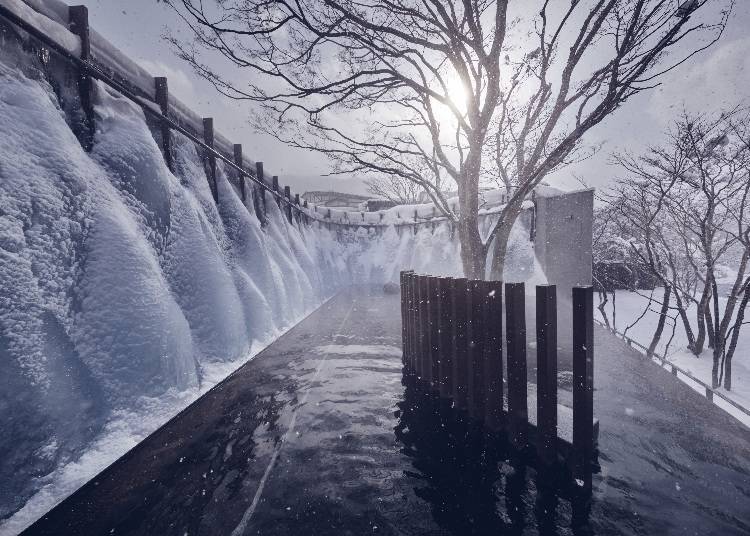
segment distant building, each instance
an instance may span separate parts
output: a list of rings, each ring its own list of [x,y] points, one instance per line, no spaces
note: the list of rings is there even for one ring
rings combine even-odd
[[[395,202],[385,199],[369,199],[365,204],[365,210],[368,212],[376,212],[381,210],[385,210],[396,206]]]
[[[308,203],[326,207],[339,208],[347,208],[357,210],[361,210],[366,202],[370,200],[368,196],[332,191],[307,191],[302,196]]]

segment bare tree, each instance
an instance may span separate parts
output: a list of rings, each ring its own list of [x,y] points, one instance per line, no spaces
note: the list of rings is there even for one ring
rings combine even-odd
[[[259,104],[255,122],[263,130],[292,145],[317,150],[332,158],[335,172],[399,176],[416,183],[426,191],[442,213],[457,223],[464,273],[471,278],[483,278],[487,254],[494,243],[493,274],[501,276],[511,228],[521,212],[524,199],[547,174],[570,159],[583,135],[635,94],[657,86],[659,77],[716,41],[724,28],[733,0],[690,0],[679,5],[673,0],[581,0],[560,4],[540,0],[533,5],[502,0],[467,0],[459,3],[436,0],[296,0],[167,0],[192,28],[193,42],[171,39],[181,56],[226,96]],[[479,234],[478,195],[480,180],[494,164],[483,156],[494,140],[497,146],[513,140],[512,165],[496,171],[508,174],[513,193],[497,224],[484,242]],[[435,169],[457,184],[460,211],[454,212],[434,181]]]
[[[365,181],[368,187],[368,191],[372,194],[379,197],[384,198],[398,205],[409,204],[416,204],[420,193],[424,190],[416,183],[399,176],[390,175],[388,176],[377,176]]]
[[[641,157],[619,156],[615,158],[629,174],[628,178],[618,180],[613,192],[606,197],[609,208],[617,213],[627,225],[621,225],[620,234],[628,239],[633,251],[649,268],[660,281],[665,290],[662,318],[669,307],[668,302],[671,294],[685,331],[689,348],[697,357],[703,352],[706,337],[713,356],[712,382],[715,388],[724,379],[724,386],[731,389],[731,363],[748,298],[750,251],[750,132],[748,111],[736,109],[713,118],[683,114],[669,133],[665,144],[651,148]],[[720,295],[718,280],[722,264],[731,264],[732,283],[726,295]],[[686,310],[691,303],[695,306],[695,330]]]

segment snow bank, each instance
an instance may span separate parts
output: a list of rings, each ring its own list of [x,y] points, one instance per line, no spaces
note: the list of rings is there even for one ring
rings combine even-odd
[[[622,290],[617,290],[614,308],[611,294],[603,311],[597,307],[596,316],[601,323],[607,322],[619,332],[625,332],[628,337],[644,346],[649,346],[659,319],[660,305],[663,289],[657,287],[653,292],[654,302],[649,306],[650,291],[633,292]],[[711,349],[705,349],[701,355],[697,357],[687,349],[687,337],[679,317],[675,323],[668,319],[662,336],[655,352],[687,371],[710,386],[713,362]],[[727,391],[721,387],[716,390],[746,408],[750,408],[750,330],[746,326],[741,330],[732,364],[732,391]],[[743,423],[750,427],[750,417],[715,396],[714,402]],[[703,395],[704,389],[679,372],[677,377]],[[691,304],[686,312],[694,324],[695,312],[695,305]]]
[[[398,281],[398,271],[408,268],[443,275],[460,275],[459,247],[446,222],[417,230],[328,230],[322,224],[291,225],[271,197],[267,197],[268,225],[262,229],[250,202],[245,207],[222,167],[218,166],[219,206],[213,201],[201,157],[192,143],[177,134],[174,138],[175,173],[168,170],[141,109],[101,84],[97,86],[95,108],[97,129],[93,151],[85,153],[72,132],[57,93],[72,80],[49,80],[52,74],[8,41],[0,51],[0,429],[0,534],[18,532],[243,363],[345,284]],[[518,237],[518,266],[527,271],[535,269],[527,241]]]

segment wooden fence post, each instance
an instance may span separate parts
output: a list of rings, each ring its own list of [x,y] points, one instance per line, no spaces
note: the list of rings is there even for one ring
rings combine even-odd
[[[447,277],[445,278],[439,278],[438,315],[438,347],[440,392],[442,397],[449,398],[452,396],[452,365],[453,361],[452,348],[452,313],[451,300],[452,278]]]
[[[300,223],[300,201],[299,194],[295,193],[294,199],[295,209],[295,219],[297,220],[298,226]]]
[[[77,84],[81,108],[83,115],[80,125],[74,128],[84,150],[88,152],[92,150],[95,131],[95,117],[93,107],[93,100],[94,84],[92,78],[83,70],[77,70]],[[81,46],[80,60],[89,61],[91,56],[90,32],[87,6],[77,5],[68,7],[68,23],[70,31],[79,37]]]
[[[161,113],[164,117],[168,117],[169,113],[169,102],[168,81],[166,77],[154,77],[155,100],[160,109]],[[162,120],[160,123],[161,145],[163,155],[166,165],[170,171],[174,172],[174,167],[172,151],[171,135],[171,131],[170,127],[166,121]]]
[[[484,350],[485,362],[485,424],[491,431],[499,431],[503,423],[503,355],[502,332],[503,317],[502,300],[502,290],[503,286],[501,281],[485,281],[484,286],[486,296],[487,308],[485,319],[485,346]]]
[[[452,332],[453,344],[453,396],[456,407],[463,409],[467,409],[467,368],[466,364],[467,354],[467,339],[466,335],[467,323],[467,308],[468,280],[464,278],[455,278],[453,282],[452,292],[453,326]]]
[[[485,322],[486,304],[483,281],[477,280],[469,280],[468,315],[471,321],[467,323],[467,365],[469,408],[469,413],[474,419],[482,420],[484,416],[484,338],[485,334],[484,329]]]
[[[573,305],[573,435],[574,475],[584,492],[590,492],[592,487],[591,461],[594,451],[593,424],[593,383],[594,361],[593,316],[593,289],[590,285],[583,287],[574,287],[572,291]]]
[[[432,381],[431,376],[430,344],[429,329],[429,307],[430,285],[430,278],[426,275],[419,276],[420,284],[420,301],[421,305],[420,324],[419,330],[421,334],[420,364],[420,376],[428,387]]]
[[[216,158],[212,151],[208,150],[205,153],[205,158],[208,165],[208,177],[209,183],[215,203],[218,203],[218,187],[216,173]],[[214,135],[213,118],[203,118],[203,131],[204,143],[212,150],[214,146]]]
[[[439,277],[429,276],[429,299],[428,306],[429,310],[428,323],[429,341],[430,383],[433,390],[439,392],[440,388],[439,361],[438,345],[439,343],[439,333],[438,329],[439,317]]]
[[[233,153],[234,161],[235,165],[244,171],[244,167],[243,150],[241,144],[233,144]],[[246,183],[245,179],[244,172],[238,172],[241,197],[244,206],[246,202]]]
[[[556,289],[555,285],[537,285],[536,290],[537,389],[537,403],[538,451],[541,461],[548,466],[556,462],[557,455],[556,449],[557,443],[557,332]]]
[[[402,333],[402,363],[406,366],[408,360],[407,356],[408,338],[407,322],[408,314],[408,302],[409,302],[407,281],[408,275],[408,271],[400,271],[400,295],[401,311]]]
[[[409,287],[410,307],[408,324],[409,336],[409,352],[410,372],[413,376],[417,376],[417,360],[418,350],[417,339],[418,301],[419,297],[417,284],[418,276],[412,271],[409,275]]]
[[[422,276],[419,274],[414,274],[414,292],[415,302],[414,325],[414,338],[415,344],[414,363],[415,377],[420,380],[423,373],[422,366],[423,336],[422,329],[422,318],[423,312],[422,301],[424,297],[422,289]]]
[[[508,387],[508,421],[511,443],[516,449],[521,450],[525,449],[527,445],[527,434],[528,420],[527,397],[526,329],[525,316],[525,288],[523,283],[505,283],[507,365]]]

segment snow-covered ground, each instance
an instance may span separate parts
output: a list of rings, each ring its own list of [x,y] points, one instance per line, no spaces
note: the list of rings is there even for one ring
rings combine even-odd
[[[620,332],[648,348],[655,331],[659,316],[659,303],[663,290],[658,288],[653,291],[654,302],[648,307],[650,291],[631,292],[623,290],[617,290],[614,308],[611,293],[604,309],[610,325]],[[709,385],[711,384],[712,357],[711,350],[707,348],[698,358],[687,349],[687,339],[682,323],[679,319],[675,325],[671,319],[667,319],[663,335],[655,351]],[[739,338],[732,366],[732,391],[727,391],[721,387],[717,390],[746,408],[750,408],[750,331],[749,326],[744,326]],[[714,402],[741,421],[750,427],[750,417],[715,396]],[[704,393],[704,389],[684,375],[678,374],[679,378],[699,392]],[[693,305],[687,312],[695,327],[695,313]],[[594,309],[598,320],[605,321],[599,309]],[[636,322],[645,309],[646,314]],[[599,304],[595,300],[595,307]]]
[[[140,108],[102,85],[97,86],[95,143],[92,152],[84,152],[72,132],[60,98],[71,78],[60,80],[7,39],[0,52],[0,430],[0,535],[17,533],[242,364],[346,284],[398,281],[398,272],[406,267],[441,275],[460,274],[459,248],[447,224],[399,233],[391,226],[381,234],[370,231],[328,231],[323,225],[291,226],[269,196],[269,225],[263,230],[250,207],[246,209],[219,164],[219,205],[213,201],[199,153],[185,137],[174,136],[176,173],[169,172]],[[541,278],[526,231],[518,230],[511,244],[508,268],[514,279]]]

